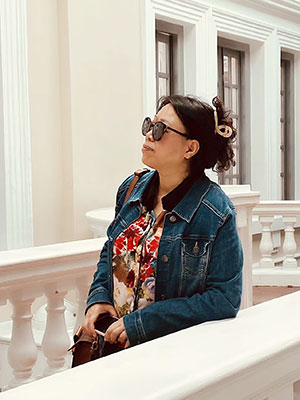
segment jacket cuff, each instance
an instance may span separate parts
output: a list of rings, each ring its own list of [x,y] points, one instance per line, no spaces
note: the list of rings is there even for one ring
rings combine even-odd
[[[130,347],[144,342],[147,341],[147,337],[143,327],[141,310],[137,310],[133,312],[124,316],[123,319],[124,324],[127,336],[130,343]]]
[[[90,308],[93,304],[100,303],[107,303],[112,304],[110,296],[108,294],[108,290],[103,287],[99,287],[92,291],[88,296],[86,304],[87,304],[85,312],[86,313],[89,307]]]

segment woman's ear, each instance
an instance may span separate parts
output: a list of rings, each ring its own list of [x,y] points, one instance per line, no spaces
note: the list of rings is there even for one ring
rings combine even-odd
[[[188,160],[189,159],[193,157],[199,150],[200,149],[200,145],[198,141],[194,139],[188,139],[188,141],[186,151],[184,155],[184,158]]]

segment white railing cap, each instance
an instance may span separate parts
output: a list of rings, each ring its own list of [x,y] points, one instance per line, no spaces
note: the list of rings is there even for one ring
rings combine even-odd
[[[261,201],[253,210],[253,215],[268,216],[278,215],[287,216],[300,216],[300,201],[295,201],[291,200],[285,201],[279,201],[275,200],[273,201]]]
[[[102,220],[110,222],[114,217],[114,207],[103,207],[105,208],[101,208],[89,211],[85,214],[87,219],[92,222],[95,220],[98,221],[99,219]]]
[[[61,257],[77,255],[81,255],[98,251],[102,248],[106,238],[98,238],[94,239],[89,239],[77,241],[40,246],[18,249],[3,251],[0,252],[0,268],[4,266],[28,263],[30,263],[38,261],[54,259],[58,257]]]
[[[0,252],[0,303],[5,304],[10,289],[17,291],[22,287],[24,292],[34,288],[36,289],[42,286],[35,283],[42,282],[50,281],[61,282],[66,288],[66,282],[70,287],[78,277],[83,274],[89,278],[96,268],[100,253],[106,238],[98,238],[93,239],[28,248],[5,251]]]
[[[254,206],[259,202],[260,196],[260,192],[251,190],[250,185],[220,185],[223,190],[227,195],[235,206]]]
[[[272,389],[282,376],[299,379],[300,353],[300,318],[294,318],[299,314],[300,302],[300,293],[296,292],[249,308],[241,311],[236,318],[202,324],[149,342],[110,356],[9,391],[2,394],[2,400],[21,398],[51,400],[59,394],[59,398],[69,400],[122,398],[127,399],[139,398],[148,399],[178,399],[195,398],[220,400],[225,398],[244,400],[263,392],[267,388]]]

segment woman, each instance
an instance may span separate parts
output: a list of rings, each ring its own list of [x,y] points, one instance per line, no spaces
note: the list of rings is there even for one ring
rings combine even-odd
[[[205,176],[204,169],[216,167],[218,172],[228,169],[234,163],[231,143],[236,135],[231,119],[218,96],[213,99],[215,110],[208,104],[192,96],[171,95],[160,99],[154,120],[146,118],[141,129],[146,139],[142,149],[142,162],[153,169],[141,176],[127,201],[123,204],[132,176],[126,179],[118,189],[115,218],[107,231],[108,239],[103,248],[87,301],[87,310],[83,328],[87,335],[95,337],[94,323],[99,315],[107,313],[120,318],[106,330],[105,340],[126,347],[135,345],[206,321],[235,317],[240,307],[242,287],[242,250],[236,227],[234,206],[220,187]]]

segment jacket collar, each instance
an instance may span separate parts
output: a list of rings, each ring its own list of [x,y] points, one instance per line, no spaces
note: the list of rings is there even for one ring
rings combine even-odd
[[[209,189],[210,185],[210,181],[208,177],[204,176],[197,179],[195,181],[182,199],[175,207],[172,211],[184,220],[189,223],[197,209],[198,209],[201,203],[203,198]],[[137,202],[141,204],[142,198],[143,193],[146,189],[152,178],[155,173],[155,170],[153,170],[148,173],[142,176],[135,186],[133,193],[130,197],[129,204],[132,205]]]

